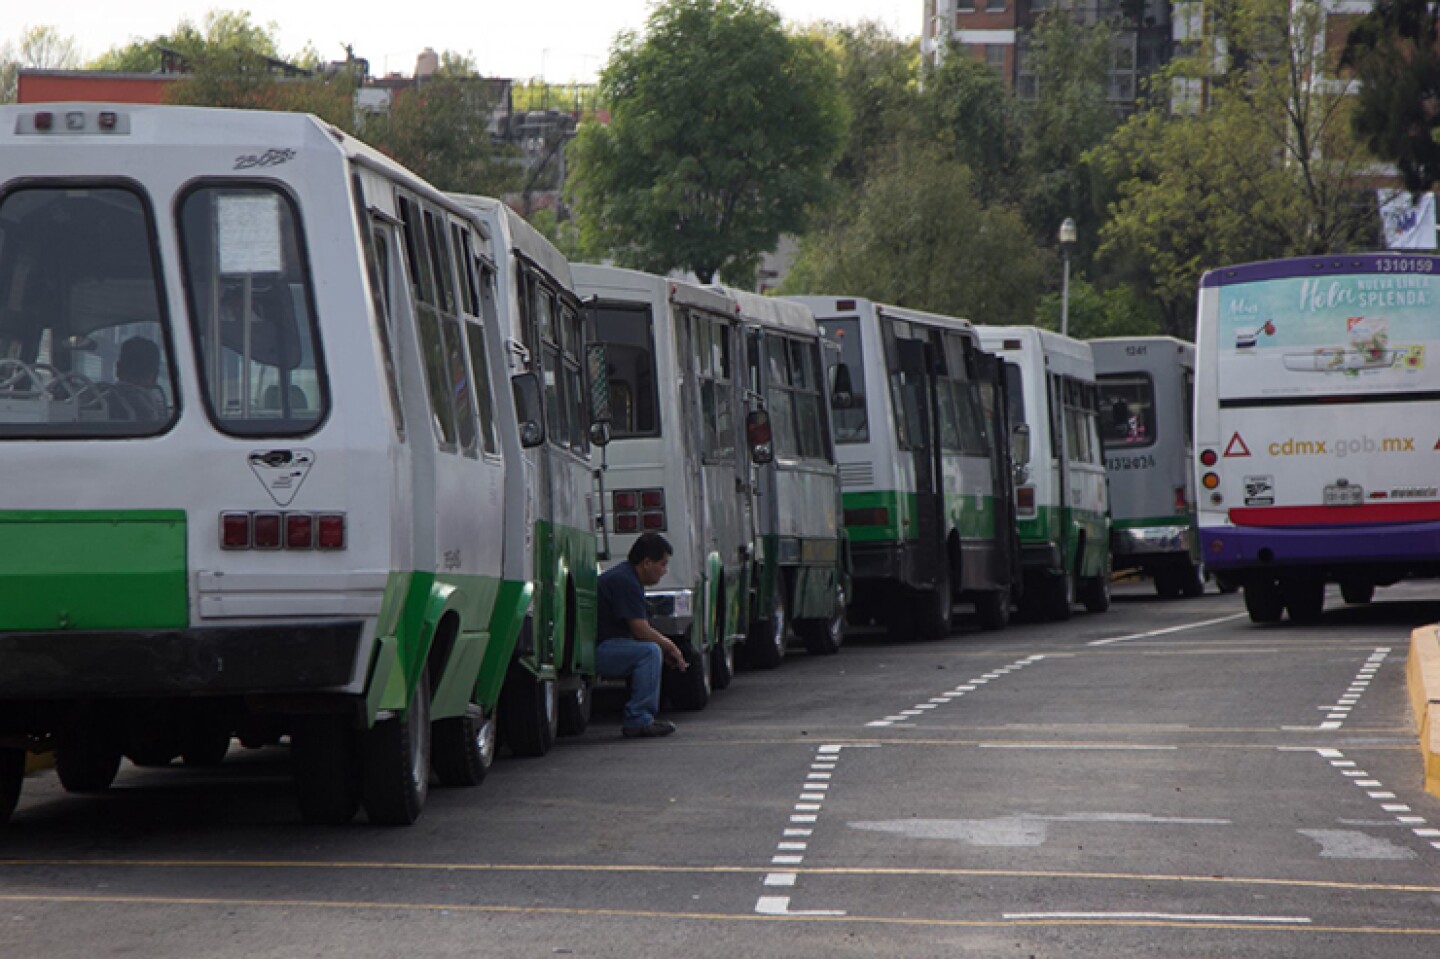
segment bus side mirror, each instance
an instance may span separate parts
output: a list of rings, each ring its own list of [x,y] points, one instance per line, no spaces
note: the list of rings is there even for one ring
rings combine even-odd
[[[831,405],[833,409],[844,410],[851,408],[854,401],[850,370],[847,364],[841,362],[834,369],[834,381],[831,393]]]
[[[534,372],[519,373],[512,377],[512,387],[521,444],[525,448],[532,448],[542,445],[546,440],[541,387],[538,376]]]
[[[599,447],[605,447],[610,443],[612,436],[611,423],[601,421],[592,421],[589,430],[589,438],[592,445]]]
[[[1012,463],[1018,467],[1028,466],[1031,458],[1030,429],[1026,423],[1020,423],[1013,426],[1011,441],[1011,455]]]
[[[764,465],[773,461],[773,454],[772,432],[768,412],[762,409],[750,411],[746,420],[746,431],[751,461],[758,465]]]

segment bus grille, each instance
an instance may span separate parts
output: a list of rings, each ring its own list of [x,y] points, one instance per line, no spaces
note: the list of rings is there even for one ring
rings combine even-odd
[[[839,472],[842,488],[851,487],[868,487],[874,485],[874,472],[873,463],[867,462],[844,464],[839,465]]]

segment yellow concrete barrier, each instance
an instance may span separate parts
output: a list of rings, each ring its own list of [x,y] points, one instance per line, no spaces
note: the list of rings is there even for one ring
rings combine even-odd
[[[1425,788],[1430,794],[1440,797],[1440,626],[1432,625],[1415,629],[1412,634],[1407,670],[1407,684],[1413,715],[1418,731],[1424,769]]]

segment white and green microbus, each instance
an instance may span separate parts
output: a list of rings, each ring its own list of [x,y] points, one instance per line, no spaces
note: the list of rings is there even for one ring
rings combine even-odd
[[[1003,368],[981,348],[977,329],[968,320],[893,307],[857,297],[795,297],[812,311],[827,341],[839,349],[827,352],[830,401],[853,574],[852,621],[880,621],[895,638],[938,638],[949,634],[955,601],[973,601],[983,627],[998,630],[1008,623],[1013,593],[1019,589],[1018,549],[1011,493],[1011,443],[1004,412],[1008,401]]]
[[[1099,429],[1110,490],[1112,567],[1116,570],[1138,570],[1151,577],[1157,594],[1167,598],[1200,596],[1204,586],[1198,538],[1192,470],[1193,406],[1195,351],[1193,344],[1170,337],[1148,336],[1090,339],[1099,388]]]
[[[579,735],[589,722],[594,664],[597,569],[590,407],[585,365],[586,334],[585,314],[573,290],[570,264],[549,241],[501,201],[478,197],[456,196],[494,238],[503,265],[496,273],[499,327],[509,374],[536,376],[541,386],[544,430],[506,476],[508,514],[526,526],[522,535],[507,536],[505,555],[506,578],[534,582],[533,606],[527,610],[501,706],[501,736],[513,753],[532,756],[546,753],[557,735]]]
[[[578,264],[573,267],[577,292],[592,306],[597,341],[606,345],[613,442],[605,449],[603,520],[610,564],[623,560],[636,537],[647,530],[663,534],[674,550],[665,579],[646,591],[653,624],[663,633],[676,639],[690,664],[683,672],[666,670],[665,695],[672,707],[703,709],[713,689],[726,687],[732,678],[736,645],[744,638],[749,618],[755,536],[753,467],[744,441],[745,385],[743,326],[728,296],[710,289],[633,270]]]
[[[508,387],[487,364],[503,348],[485,290],[501,251],[463,209],[393,162],[313,117],[252,111],[68,103],[0,107],[0,600],[0,818],[9,818],[17,800],[26,750],[54,747],[60,782],[73,792],[108,789],[125,754],[138,763],[219,762],[236,735],[247,746],[289,739],[300,808],[307,821],[347,822],[362,804],[373,823],[410,823],[421,813],[432,772],[442,784],[476,785],[493,755],[495,711],[532,584],[503,576],[506,470],[519,459],[522,432]]]
[[[1030,462],[1021,468],[1014,492],[1025,579],[1025,610],[1057,620],[1069,619],[1077,596],[1091,612],[1109,609],[1110,527],[1106,474],[1097,427],[1099,401],[1093,357],[1088,343],[1036,328],[978,326],[983,345],[1019,373],[1018,383],[1011,377],[1010,417],[1028,427],[1031,447]]]
[[[783,656],[788,638],[787,623],[811,653],[826,655],[838,652],[843,641],[848,590],[848,548],[842,517],[840,484],[830,422],[830,406],[820,332],[812,312],[802,304],[739,290],[726,290],[746,326],[746,358],[749,391],[767,413],[771,448],[759,457],[770,460],[758,466],[755,615],[746,649],[748,661],[761,666],[776,665]]]

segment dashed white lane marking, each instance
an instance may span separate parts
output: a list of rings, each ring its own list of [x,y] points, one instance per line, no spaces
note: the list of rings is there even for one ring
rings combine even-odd
[[[1147,751],[1171,751],[1179,749],[1174,745],[1095,744],[1071,743],[1050,744],[1042,743],[980,743],[977,748],[988,749],[1025,749],[1040,750]]]
[[[1428,841],[1431,848],[1440,849],[1440,829],[1429,827],[1426,819],[1422,816],[1413,815],[1413,810],[1409,804],[1383,801],[1396,799],[1396,794],[1383,788],[1384,783],[1363,770],[1358,770],[1354,761],[1345,759],[1342,751],[1336,748],[1323,747],[1312,750],[1345,776],[1351,784],[1366,790],[1366,797],[1378,801],[1381,810],[1391,814],[1395,824],[1408,829],[1418,838]],[[1280,751],[1312,751],[1304,748],[1283,747]]]
[[[834,772],[844,748],[878,748],[870,744],[850,746],[827,744],[818,747],[802,783],[798,801],[793,804],[793,811],[769,864],[776,867],[796,867],[802,865],[809,850],[809,842],[828,794]],[[845,916],[846,912],[831,910],[790,910],[791,896],[761,895],[756,903],[755,912],[762,915],[797,916]],[[766,873],[761,884],[768,888],[794,888],[799,874],[782,868]]]
[[[897,711],[880,719],[866,723],[867,727],[882,728],[902,725],[911,728],[919,718],[925,717],[987,684],[1044,659],[1044,655],[1036,654],[975,677],[962,684],[903,710]]]
[[[1345,720],[1350,718],[1352,711],[1358,704],[1370,681],[1385,661],[1393,647],[1376,647],[1359,670],[1344,694],[1332,705],[1317,706],[1316,709],[1326,713],[1325,720],[1316,726],[1306,727],[1283,727],[1289,731],[1311,730],[1330,731],[1341,729]]]
[[[1244,618],[1247,614],[1236,614],[1228,616],[1139,633],[1088,642],[1088,646],[1105,646],[1130,641],[1160,636],[1219,624]]]

